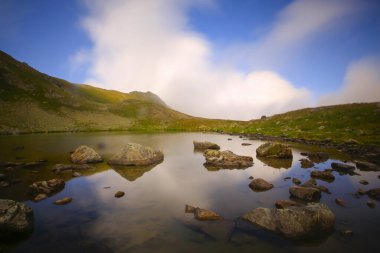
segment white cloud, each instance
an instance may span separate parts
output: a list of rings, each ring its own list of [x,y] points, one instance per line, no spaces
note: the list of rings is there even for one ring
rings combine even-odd
[[[320,105],[329,105],[346,103],[361,102],[376,102],[380,101],[380,57],[367,57],[351,63],[347,70],[344,83],[340,89],[334,93],[328,94],[322,97],[319,102]]]
[[[151,91],[157,94],[168,104],[179,111],[198,116],[217,118],[250,119],[265,114],[277,113],[310,105],[309,92],[303,88],[298,88],[276,73],[269,71],[259,71],[244,73],[225,62],[212,63],[211,57],[218,52],[212,52],[210,42],[189,27],[186,11],[190,6],[199,5],[205,1],[175,0],[125,0],[101,1],[88,1],[90,13],[82,22],[93,43],[90,53],[90,68],[87,82],[110,89],[115,89],[128,92],[134,90]],[[278,22],[253,51],[266,53],[270,51],[275,54],[309,36],[350,10],[346,5],[342,6],[342,1],[330,0],[313,1],[307,0],[297,0],[286,8],[280,15]],[[207,1],[209,7],[214,1]]]

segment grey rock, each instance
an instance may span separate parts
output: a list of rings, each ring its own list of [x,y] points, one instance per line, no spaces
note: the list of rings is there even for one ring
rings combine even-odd
[[[364,171],[380,171],[380,167],[375,164],[369,162],[357,161],[356,164],[356,166],[359,170]]]
[[[216,150],[220,150],[220,146],[214,143],[206,141],[202,142],[198,141],[193,141],[194,149],[199,150],[204,150],[209,149]]]
[[[332,168],[337,171],[345,173],[350,173],[354,171],[355,169],[355,167],[354,166],[343,163],[332,162],[331,165]]]
[[[269,190],[273,188],[273,184],[272,184],[261,178],[255,178],[257,179],[253,179],[249,185],[249,187],[255,191],[264,191]]]
[[[159,163],[163,161],[164,157],[163,152],[155,150],[149,147],[145,147],[139,144],[133,143],[129,143],[115,154],[112,157],[108,162],[108,164],[113,165],[136,166],[144,166]]]
[[[333,230],[335,222],[335,215],[326,205],[318,203],[311,203],[305,206],[293,206],[282,209],[272,209],[260,207],[242,216],[242,218],[264,229],[282,234],[285,238],[296,239],[313,238],[323,236],[329,233]]]
[[[307,201],[315,201],[320,199],[321,198],[321,194],[319,189],[310,187],[296,186],[291,186],[289,189],[291,196]]]
[[[256,154],[258,157],[277,158],[284,159],[288,159],[293,157],[292,152],[292,150],[286,145],[278,143],[273,143],[267,142],[267,143],[260,145],[256,150]]]
[[[45,194],[49,196],[63,189],[65,185],[65,182],[61,179],[56,179],[53,179],[45,181],[41,181],[35,182],[29,186],[29,191],[33,198],[37,196],[37,195],[41,193]]]
[[[203,154],[206,160],[204,166],[208,167],[233,168],[244,168],[249,167],[253,165],[253,158],[249,156],[241,156],[237,155],[230,151],[220,151],[207,149]]]
[[[94,169],[95,168],[87,164],[57,164],[52,167],[51,171],[56,174],[59,174],[63,172],[71,172],[75,171],[82,170]]]
[[[0,237],[5,238],[12,237],[18,235],[22,235],[31,233],[33,229],[33,223],[34,219],[33,210],[25,204],[18,202],[12,200],[0,199]]]
[[[71,161],[76,164],[96,163],[98,163],[103,161],[100,155],[93,149],[87,146],[83,145],[76,148],[76,149],[71,155]]]

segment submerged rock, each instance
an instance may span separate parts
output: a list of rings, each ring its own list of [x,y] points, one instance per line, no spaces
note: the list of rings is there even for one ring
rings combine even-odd
[[[309,152],[310,153],[306,153],[306,155],[308,158],[310,160],[315,163],[319,163],[327,161],[329,158],[329,154],[324,152],[317,152],[313,153]]]
[[[275,202],[275,204],[276,208],[281,209],[282,209],[292,206],[299,206],[301,205],[297,203],[297,202],[289,200],[279,200]]]
[[[18,202],[12,200],[0,199],[0,238],[8,238],[19,235],[24,235],[32,232],[33,228],[33,221],[34,219],[33,210],[25,204]]]
[[[51,171],[56,174],[59,174],[63,172],[73,172],[79,170],[84,170],[93,169],[95,168],[87,164],[57,164],[52,167]]]
[[[260,207],[242,216],[242,218],[258,226],[267,230],[280,233],[287,238],[294,239],[313,238],[323,236],[329,233],[333,230],[335,222],[335,215],[326,205],[318,203],[311,203],[306,206],[293,206],[282,209],[272,209]]]
[[[319,189],[310,187],[296,186],[291,186],[289,189],[291,196],[307,201],[316,201],[320,199],[321,198],[321,194]]]
[[[198,220],[202,221],[209,220],[219,220],[223,218],[218,214],[210,210],[208,210],[200,208],[196,208],[194,213],[194,217]]]
[[[331,165],[332,168],[337,171],[345,173],[352,173],[355,169],[355,167],[354,166],[343,163],[332,162]]]
[[[253,144],[249,143],[243,143],[240,145],[245,146],[249,146]]]
[[[277,143],[272,143],[268,142],[266,143],[261,145],[256,149],[256,153],[258,157],[278,158],[282,159],[286,159],[293,158],[292,151],[288,146],[283,144]]]
[[[40,193],[45,194],[49,196],[63,189],[65,185],[65,182],[61,179],[56,179],[58,178],[54,179],[50,179],[52,180],[34,182],[33,184],[29,186],[29,191],[32,196],[35,197]]]
[[[380,171],[380,167],[375,164],[369,162],[357,161],[356,164],[356,166],[359,170],[364,171]]]
[[[375,208],[376,206],[375,202],[371,200],[368,200],[367,202],[367,206],[371,208]]]
[[[369,184],[368,181],[364,180],[360,180],[359,183],[363,185],[368,185]]]
[[[314,163],[308,159],[303,158],[301,159],[300,160],[301,164],[301,168],[310,168],[314,166]]]
[[[253,179],[249,185],[249,187],[255,191],[264,191],[269,190],[273,188],[273,184],[272,184],[261,178],[255,178],[257,179]]]
[[[159,163],[163,161],[164,157],[163,152],[155,150],[149,147],[146,147],[139,144],[129,143],[114,155],[112,157],[108,162],[108,164],[113,165],[136,166],[144,166]]]
[[[315,170],[311,172],[311,177],[316,178],[330,182],[334,181],[335,180],[335,176],[333,175],[331,171],[328,170],[322,171]]]
[[[220,146],[214,143],[206,141],[202,142],[198,141],[193,141],[194,149],[197,150],[204,150],[209,149],[216,150],[220,150]]]
[[[203,154],[206,159],[204,166],[227,168],[245,168],[249,167],[253,165],[253,158],[249,156],[241,156],[237,155],[230,151],[220,151],[207,149]]]
[[[371,189],[366,192],[367,195],[372,198],[380,201],[380,188],[373,188],[375,189]]]
[[[335,199],[336,204],[338,204],[340,206],[345,207],[346,206],[346,202],[342,199],[338,198]]]
[[[345,230],[341,230],[340,233],[342,236],[347,237],[352,237],[354,233],[353,232],[351,229],[343,229]]]
[[[71,154],[71,161],[76,164],[95,163],[101,162],[103,161],[100,155],[93,149],[87,146],[83,145],[79,147]]]

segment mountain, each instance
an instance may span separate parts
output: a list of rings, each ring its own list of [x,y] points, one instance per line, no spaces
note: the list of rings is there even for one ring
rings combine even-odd
[[[0,134],[41,132],[126,130],[131,131],[211,131],[272,136],[282,136],[286,138],[299,138],[311,140],[321,140],[330,139],[336,143],[342,143],[353,139],[363,144],[380,144],[380,103],[369,103],[351,104],[303,109],[254,120],[248,121],[216,120],[194,117],[174,110],[169,107],[156,95],[150,92],[137,92],[124,93],[117,91],[104,89],[82,84],[73,84],[64,80],[41,73],[24,63],[20,62],[0,50]]]
[[[20,62],[0,50],[0,131],[4,133],[9,132],[37,132],[70,131],[113,130],[132,130],[145,129],[150,123],[155,128],[165,128],[171,123],[183,120],[191,120],[195,118],[171,109],[156,95],[150,92],[137,92],[123,93],[118,91],[101,89],[89,85],[75,84],[41,73],[24,63]]]

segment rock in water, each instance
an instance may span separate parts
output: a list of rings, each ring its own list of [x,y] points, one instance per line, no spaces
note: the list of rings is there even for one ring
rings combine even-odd
[[[126,194],[122,191],[117,191],[119,192],[116,192],[114,196],[117,198],[120,198],[124,196]]]
[[[67,171],[72,172],[76,170],[82,170],[93,169],[95,168],[86,164],[57,164],[53,166],[51,170],[52,170],[53,173],[58,174],[62,173]]]
[[[308,159],[303,158],[301,159],[300,160],[301,164],[301,168],[310,168],[314,166],[314,163]]]
[[[45,194],[50,196],[51,195],[63,189],[65,185],[65,182],[61,179],[50,179],[52,180],[45,181],[41,181],[35,182],[31,185],[29,187],[29,191],[32,196],[35,197],[39,194]]]
[[[214,143],[206,141],[202,142],[198,141],[193,141],[194,149],[197,150],[204,150],[209,149],[216,150],[220,150],[220,146]]]
[[[340,206],[345,207],[346,206],[346,202],[342,199],[338,198],[335,199],[336,204],[338,204]]]
[[[345,173],[349,173],[354,171],[355,169],[355,167],[354,166],[342,163],[332,162],[331,165],[332,168],[337,171]]]
[[[203,154],[206,159],[206,163],[204,164],[205,166],[225,168],[244,168],[249,167],[253,165],[253,158],[249,156],[241,156],[237,155],[230,151],[220,151],[207,149]]]
[[[330,182],[334,181],[335,180],[335,176],[331,173],[332,172],[328,170],[322,171],[315,170],[311,172],[311,177],[316,178]]]
[[[218,220],[222,219],[222,217],[216,213],[210,210],[203,209],[199,208],[196,208],[194,213],[194,217],[198,220],[202,221],[209,220]]]
[[[62,199],[60,199],[55,201],[54,204],[59,205],[64,205],[69,203],[72,202],[72,198],[70,197],[66,197]]]
[[[319,163],[327,161],[329,158],[329,154],[327,153],[321,152],[318,152],[314,153],[308,153],[306,154],[309,159],[313,162],[315,163]]]
[[[186,203],[185,208],[185,213],[195,213],[196,208],[190,205],[187,205]]]
[[[365,162],[359,161],[357,163],[356,161],[356,166],[359,170],[364,171],[380,171],[380,167],[379,167],[375,164],[369,162]]]
[[[292,181],[294,184],[299,185],[302,183],[298,178],[293,178]]]
[[[8,238],[17,235],[23,235],[32,232],[33,228],[33,221],[34,219],[33,210],[29,207],[22,203],[11,200],[0,199],[0,238]]]
[[[281,209],[282,209],[292,206],[299,206],[301,205],[296,202],[289,200],[279,200],[275,202],[275,204],[276,208]]]
[[[129,143],[124,147],[109,160],[107,164],[113,165],[136,166],[144,166],[158,163],[163,161],[164,157],[163,152],[155,150],[149,147],[145,147],[139,144]]]
[[[333,230],[335,222],[335,215],[325,204],[317,203],[311,203],[306,206],[293,206],[282,209],[273,209],[260,207],[242,216],[242,218],[258,226],[267,230],[280,233],[287,238],[294,239],[313,238],[322,236],[328,234]]]
[[[257,178],[253,180],[252,180],[250,184],[249,183],[249,187],[255,191],[264,191],[269,190],[273,188],[273,184],[270,183],[261,178]]]
[[[76,164],[96,163],[101,162],[103,161],[100,155],[93,149],[87,146],[83,145],[79,147],[71,154],[71,161]]]
[[[269,142],[259,146],[256,150],[256,153],[258,157],[277,158],[286,159],[293,158],[292,151],[288,146],[278,143],[269,143]]]
[[[321,193],[319,189],[310,187],[296,186],[291,186],[289,189],[291,196],[296,197],[296,198],[308,201],[315,201],[320,199],[321,197]]]
[[[372,198],[380,201],[380,188],[373,188],[375,189],[371,189],[366,192],[368,196]]]

